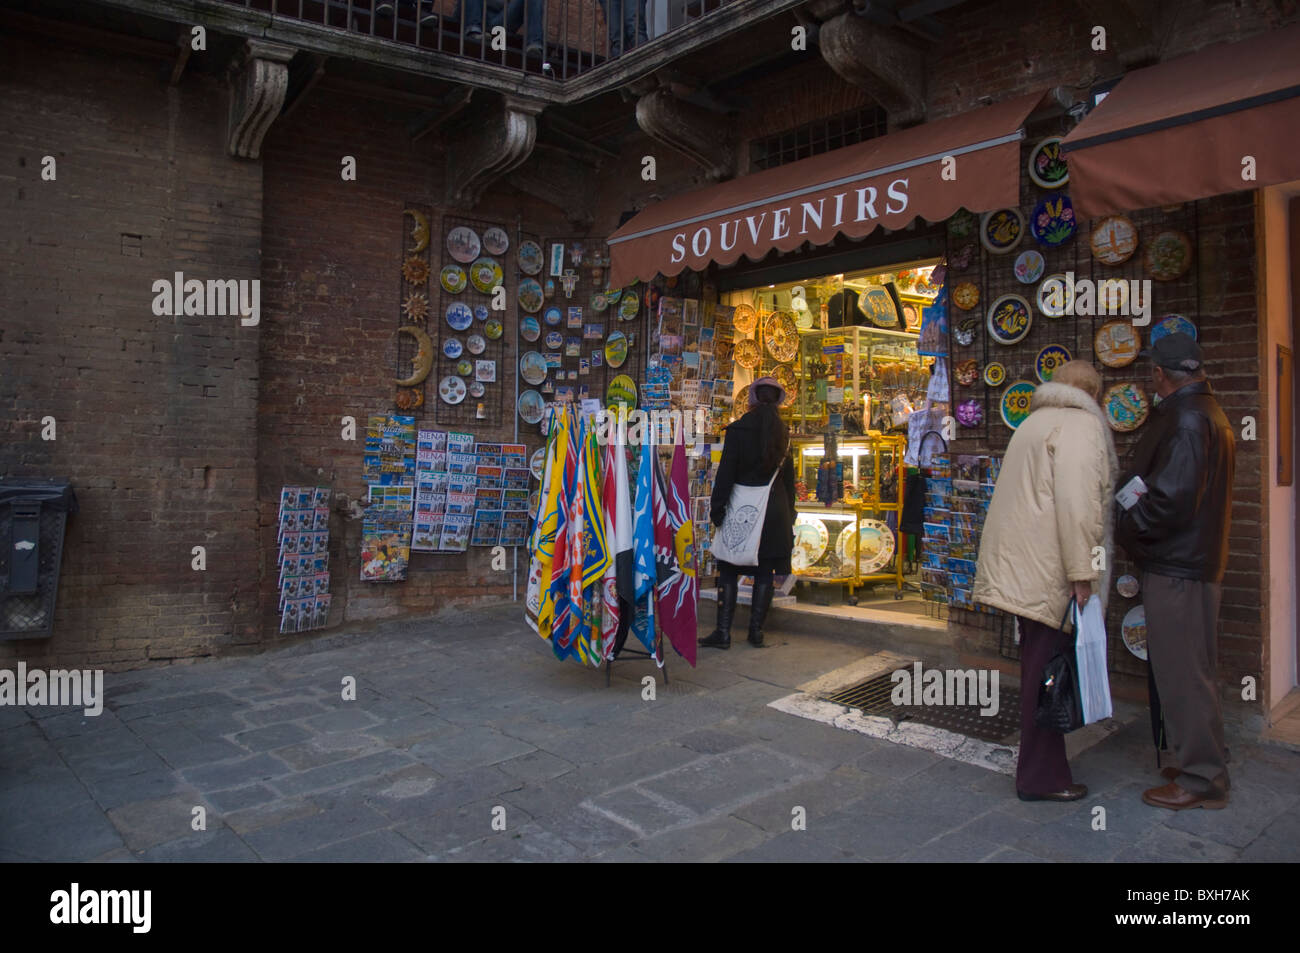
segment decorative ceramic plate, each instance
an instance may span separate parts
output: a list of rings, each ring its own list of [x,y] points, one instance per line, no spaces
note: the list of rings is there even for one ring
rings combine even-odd
[[[535,241],[527,240],[520,244],[517,258],[520,271],[527,275],[537,275],[542,269],[544,260],[541,248]]]
[[[1018,381],[1009,386],[1003,394],[1000,403],[1000,414],[1003,421],[1010,429],[1015,430],[1020,426],[1030,413],[1033,395],[1037,387],[1033,383],[1026,381]]]
[[[1093,255],[1105,264],[1116,265],[1127,261],[1135,252],[1138,246],[1138,230],[1131,220],[1123,215],[1105,217],[1093,229],[1090,240],[1090,244]]]
[[[486,388],[484,383],[476,380],[469,385],[469,393],[471,397],[479,398],[485,395]]]
[[[604,312],[609,305],[609,301],[603,292],[594,292],[589,300],[589,304],[593,312],[599,313]]]
[[[748,397],[750,389],[750,385],[744,385],[736,394],[733,401],[732,410],[732,420],[737,419],[749,410],[748,402]]]
[[[785,391],[787,396],[787,401],[793,401],[796,384],[796,375],[792,364],[779,364],[773,370],[772,375],[780,384]]]
[[[540,323],[536,317],[531,315],[527,315],[522,318],[520,325],[520,335],[525,341],[534,342],[538,340],[540,336]]]
[[[1045,278],[1039,286],[1036,295],[1036,302],[1041,313],[1051,318],[1060,318],[1072,310],[1074,295],[1073,285],[1063,273],[1056,273]]]
[[[450,359],[455,360],[459,358],[463,352],[463,345],[459,339],[453,337],[445,340],[443,344],[443,352],[446,357]]]
[[[1119,594],[1126,598],[1133,598],[1140,592],[1140,584],[1137,578],[1130,574],[1126,574],[1119,577],[1116,582],[1116,589]]]
[[[462,359],[457,363],[456,370],[457,374],[463,377],[466,377],[472,374],[474,369],[473,364],[469,359]]]
[[[541,480],[544,474],[546,451],[546,447],[539,447],[532,455],[530,459],[530,470],[534,478]]]
[[[1144,267],[1152,279],[1164,281],[1177,279],[1186,273],[1190,267],[1192,259],[1192,245],[1189,237],[1181,231],[1168,230],[1159,233],[1146,245],[1144,253]]]
[[[995,362],[991,362],[985,367],[983,377],[985,383],[989,386],[995,387],[1000,386],[1006,377],[1006,369],[1001,363]]]
[[[733,318],[733,326],[739,333],[746,334],[753,332],[757,324],[758,312],[749,304],[740,304],[735,307]]]
[[[637,389],[635,383],[629,375],[618,375],[611,380],[607,386],[606,393],[606,405],[610,410],[620,406],[626,407],[630,411],[635,408],[637,400]]]
[[[460,404],[464,399],[467,392],[466,383],[459,377],[450,375],[443,378],[439,385],[439,395],[446,404]]]
[[[543,316],[545,323],[550,326],[559,326],[563,321],[563,314],[560,308],[552,306],[546,309]]]
[[[473,322],[473,310],[463,302],[457,301],[449,305],[446,311],[446,321],[454,330],[462,331],[470,327]]]
[[[1072,356],[1069,350],[1062,346],[1053,344],[1045,347],[1038,353],[1035,364],[1036,373],[1040,381],[1045,383],[1050,381],[1055,371],[1060,367],[1071,360]]]
[[[543,416],[545,403],[540,393],[531,389],[526,389],[520,395],[517,402],[517,410],[519,417],[529,424],[538,424]],[[540,477],[540,465],[534,468],[534,476]],[[544,448],[540,452],[544,460]]]
[[[449,232],[447,238],[447,248],[453,259],[458,262],[464,264],[472,262],[479,257],[482,248],[480,238],[474,230],[466,226],[458,226]]]
[[[757,341],[746,339],[735,343],[733,358],[736,364],[747,369],[754,369],[760,365],[762,358],[762,352]]]
[[[1121,631],[1123,642],[1130,652],[1138,658],[1144,660],[1148,659],[1145,612],[1143,604],[1130,609],[1123,619]]]
[[[603,292],[608,306],[612,307],[618,304],[622,298],[623,292],[621,288],[617,288],[607,287]]]
[[[484,327],[484,334],[490,340],[496,340],[501,338],[503,334],[503,325],[500,320],[493,318],[487,321]]]
[[[619,316],[621,320],[628,321],[633,319],[639,314],[640,301],[638,295],[629,291],[621,300],[619,306]]]
[[[626,336],[621,331],[612,331],[604,344],[604,354],[606,362],[610,368],[619,368],[624,364],[628,356],[628,342]]]
[[[1045,198],[1035,207],[1030,224],[1032,235],[1039,244],[1049,248],[1058,247],[1072,238],[1077,230],[1077,226],[1071,202],[1067,195],[1060,194],[1054,197]]]
[[[1129,282],[1122,279],[1104,279],[1097,283],[1097,298],[1096,309],[1099,314],[1126,314],[1129,300]]]
[[[558,331],[551,331],[546,334],[544,341],[545,346],[549,349],[553,350],[557,350],[563,347],[564,343],[564,335]]]
[[[472,334],[467,338],[466,347],[469,353],[476,355],[483,353],[486,348],[486,340],[482,335],[476,334]]]
[[[1139,334],[1129,321],[1117,320],[1105,323],[1096,333],[1094,339],[1094,352],[1100,362],[1107,367],[1117,368],[1129,365],[1138,357],[1141,342]]]
[[[467,283],[466,271],[459,265],[452,264],[442,268],[440,274],[440,282],[443,288],[450,293],[457,294],[465,290]]]
[[[527,278],[519,282],[518,295],[518,303],[523,310],[529,313],[535,313],[541,309],[543,302],[542,288],[535,279]]]
[[[529,500],[529,515],[531,519],[536,519],[540,503],[540,491],[535,490],[530,493]]]
[[[1197,337],[1197,329],[1193,322],[1179,314],[1172,314],[1166,316],[1156,323],[1151,332],[1150,338],[1153,343],[1163,337],[1173,333],[1185,333],[1196,341]]]
[[[1038,281],[1043,275],[1045,264],[1042,254],[1035,250],[1027,250],[1018,255],[1015,263],[1014,270],[1017,280],[1023,284],[1032,284]]]
[[[988,309],[987,326],[993,340],[1000,344],[1007,345],[1015,344],[1028,334],[1032,321],[1032,314],[1028,302],[1019,295],[1009,294],[998,298]]]
[[[980,226],[980,243],[992,254],[1003,254],[1011,251],[1021,242],[1025,229],[1024,218],[1016,208],[1005,208],[983,214]]]
[[[899,323],[898,309],[895,300],[886,288],[870,288],[858,296],[857,303],[858,310],[863,316],[868,318],[875,327],[896,328]]]
[[[859,542],[858,558],[860,574],[867,575],[875,573],[884,567],[893,556],[895,545],[894,536],[888,525],[878,520],[865,518],[858,521],[857,530]],[[845,527],[839,534],[836,544],[836,552],[841,560],[852,565],[854,540],[854,527],[850,526]]]
[[[824,556],[829,542],[829,534],[825,523],[816,517],[799,514],[796,519],[793,530],[794,536],[794,546],[792,554],[792,568],[797,572],[804,570],[816,563]]]
[[[957,344],[964,347],[972,344],[977,336],[979,325],[978,319],[974,318],[967,318],[960,323],[954,330],[954,337]]]
[[[488,319],[490,312],[487,306],[482,304],[477,304],[474,308],[475,319],[480,322],[484,322]]]
[[[527,351],[521,357],[519,363],[521,375],[528,384],[535,385],[539,384],[546,379],[549,368],[545,359],[541,353],[534,351]]]
[[[474,262],[469,269],[471,282],[477,290],[484,294],[491,294],[494,288],[501,284],[503,279],[503,270],[495,258],[483,257]]]
[[[485,230],[482,237],[482,247],[488,254],[496,256],[504,255],[510,246],[509,238],[505,230],[499,227],[494,226]]]
[[[1149,412],[1149,401],[1140,386],[1131,381],[1110,386],[1103,394],[1102,407],[1112,428],[1120,432],[1130,432],[1137,429],[1145,420]]]
[[[1041,188],[1054,189],[1064,186],[1069,180],[1068,166],[1060,150],[1061,137],[1049,137],[1038,143],[1031,152],[1028,162],[1028,174],[1032,181]]]
[[[960,209],[948,219],[948,234],[955,239],[968,238],[973,234],[978,223],[977,217],[971,212],[965,209]]]
[[[979,378],[979,369],[978,362],[974,359],[969,359],[958,362],[955,368],[955,376],[958,383],[963,386],[970,386],[975,384]]]
[[[980,294],[978,286],[970,282],[962,282],[953,289],[952,300],[955,306],[963,310],[971,310],[979,304]]]
[[[786,311],[778,311],[768,317],[764,323],[764,340],[768,353],[779,362],[787,362],[793,360],[798,350],[798,334],[793,314]]]

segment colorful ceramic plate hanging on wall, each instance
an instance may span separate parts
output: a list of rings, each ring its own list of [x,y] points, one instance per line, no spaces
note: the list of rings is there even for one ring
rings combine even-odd
[[[640,302],[639,297],[636,293],[629,291],[622,299],[619,304],[619,316],[621,320],[628,321],[634,319],[639,313]]]
[[[1045,264],[1042,254],[1035,250],[1027,250],[1018,255],[1015,264],[1014,270],[1017,280],[1023,284],[1032,284],[1038,281],[1044,271]]]
[[[1048,275],[1040,284],[1036,294],[1036,300],[1040,312],[1050,318],[1060,318],[1072,310],[1074,295],[1073,286],[1063,273]]]
[[[474,367],[473,362],[467,359],[461,359],[456,366],[456,371],[459,376],[466,377],[473,373]]]
[[[792,567],[796,572],[803,571],[818,562],[825,554],[829,541],[829,535],[825,522],[815,517],[801,514],[797,516],[794,526],[794,546],[791,559]]]
[[[1116,368],[1127,366],[1137,359],[1140,349],[1140,336],[1130,321],[1118,320],[1108,322],[1098,329],[1094,337],[1094,352],[1100,362],[1107,367]]]
[[[1018,428],[1028,416],[1031,410],[1033,397],[1036,387],[1033,383],[1026,381],[1018,381],[1009,386],[1003,394],[1000,401],[1000,414],[1003,421],[1010,429],[1014,430]]]
[[[952,300],[955,306],[963,310],[971,310],[979,304],[980,294],[978,286],[970,282],[961,282],[953,289]]]
[[[1124,644],[1133,655],[1142,660],[1147,660],[1148,656],[1145,611],[1144,606],[1140,605],[1129,610],[1122,622],[1121,632]]]
[[[469,384],[469,393],[471,397],[478,398],[484,396],[486,389],[484,383],[477,380]]]
[[[1071,353],[1064,346],[1052,344],[1045,347],[1037,354],[1035,365],[1035,371],[1040,381],[1045,383],[1051,380],[1052,376],[1057,369],[1072,359]]]
[[[733,325],[736,331],[743,334],[751,334],[757,325],[757,312],[751,305],[745,304],[736,305],[733,316]]]
[[[789,364],[781,364],[774,368],[772,375],[781,385],[786,392],[787,396],[787,400],[792,400],[795,392],[797,380],[793,365]]]
[[[750,385],[744,385],[736,394],[733,401],[732,412],[732,420],[737,419],[748,411],[748,396],[750,389]]]
[[[501,267],[493,258],[483,257],[474,262],[470,269],[470,279],[475,288],[483,294],[491,294],[494,288],[500,285],[503,279],[503,272]]]
[[[1004,254],[1014,249],[1021,242],[1025,229],[1024,218],[1016,208],[1005,208],[983,214],[980,225],[980,242],[992,254]]]
[[[527,275],[536,275],[543,269],[543,255],[540,247],[535,241],[527,240],[520,244],[517,258],[520,271]]]
[[[551,350],[558,350],[564,346],[564,336],[562,332],[556,331],[551,331],[546,334],[544,341],[545,346]]]
[[[1166,316],[1156,323],[1151,332],[1150,338],[1153,343],[1163,337],[1173,333],[1183,333],[1197,340],[1197,329],[1193,322],[1179,314],[1172,314]]]
[[[603,292],[609,307],[613,307],[620,302],[623,293],[622,289],[618,288],[607,287]]]
[[[995,387],[1000,386],[1006,377],[1006,369],[1001,363],[995,362],[991,362],[985,367],[983,377],[984,381],[987,385]]]
[[[955,376],[959,384],[963,386],[971,386],[975,384],[979,378],[979,371],[978,362],[973,359],[967,359],[957,363],[955,370]]]
[[[604,354],[606,362],[610,368],[620,368],[625,362],[628,355],[628,342],[626,336],[621,331],[612,331],[604,344]]]
[[[459,377],[450,375],[443,378],[439,385],[439,395],[446,404],[459,404],[464,400],[467,390],[465,382]]]
[[[1129,282],[1122,279],[1104,279],[1097,283],[1097,299],[1096,308],[1099,314],[1126,314],[1129,300]]]
[[[532,342],[537,341],[540,336],[540,323],[536,317],[531,315],[525,315],[520,322],[520,335],[525,341]]]
[[[1019,295],[1009,294],[998,298],[989,308],[987,322],[988,329],[993,340],[1000,344],[1011,345],[1021,340],[1028,334],[1032,321],[1032,314],[1027,301]]]
[[[1137,429],[1145,421],[1150,409],[1149,401],[1140,386],[1133,382],[1125,382],[1111,386],[1104,392],[1102,403],[1103,409],[1112,428],[1120,432],[1130,432]]]
[[[462,264],[467,264],[479,257],[481,250],[481,242],[477,233],[472,229],[466,226],[459,226],[451,230],[447,236],[447,249],[454,260]]]
[[[1035,208],[1030,221],[1031,232],[1037,242],[1045,247],[1054,248],[1063,244],[1074,236],[1077,228],[1071,201],[1067,195],[1061,194],[1056,196],[1043,199]]]
[[[1028,174],[1032,181],[1041,188],[1054,189],[1064,186],[1069,180],[1068,167],[1060,149],[1061,137],[1049,137],[1038,143],[1031,152],[1028,162]]]
[[[769,353],[776,360],[783,363],[793,360],[798,350],[798,334],[793,315],[785,311],[778,311],[768,317],[764,323],[764,342]]]
[[[878,520],[863,518],[857,524],[858,542],[858,558],[860,574],[867,575],[875,573],[888,564],[894,553],[895,541],[893,533],[888,525]],[[854,527],[850,525],[841,530],[836,543],[836,552],[842,561],[852,565],[854,554]]]
[[[857,305],[859,312],[870,320],[874,326],[885,328],[896,328],[899,323],[899,315],[895,300],[886,288],[871,288],[858,296]]]
[[[470,327],[473,322],[473,310],[463,302],[457,301],[449,305],[446,311],[446,321],[454,330],[462,331]]]
[[[521,356],[519,364],[521,376],[528,384],[535,385],[539,384],[546,379],[549,370],[547,362],[541,353],[534,351],[528,351]]]
[[[487,321],[484,326],[484,334],[490,340],[496,340],[502,337],[504,328],[502,323],[499,319],[492,318]]]
[[[615,409],[621,406],[626,408],[629,412],[636,407],[637,399],[637,386],[631,377],[627,375],[616,375],[609,383],[606,390],[606,408]]]
[[[537,449],[530,458],[530,469],[532,476],[540,481],[543,477],[546,457],[546,449],[544,446]]]
[[[550,326],[559,326],[563,321],[563,314],[560,308],[552,306],[547,308],[543,316],[546,324]]]
[[[1140,592],[1140,584],[1138,579],[1134,576],[1130,574],[1124,574],[1117,579],[1116,584],[1116,589],[1119,594],[1125,598],[1133,598]]]
[[[482,335],[476,334],[472,334],[467,339],[466,348],[470,353],[475,355],[482,354],[486,348],[486,340]]]
[[[973,399],[958,404],[956,411],[957,420],[962,427],[973,428],[980,426],[983,422],[983,407],[980,401]]]
[[[758,367],[762,359],[761,349],[756,341],[749,339],[745,339],[735,343],[733,358],[736,364],[747,369],[752,369]]]
[[[526,389],[520,395],[517,402],[517,411],[521,419],[530,424],[539,423],[543,415],[545,403],[540,393],[531,389]],[[534,476],[541,477],[537,472],[538,466],[534,471]]]
[[[1131,220],[1121,215],[1107,217],[1098,222],[1091,233],[1090,244],[1093,255],[1100,261],[1106,264],[1115,265],[1121,264],[1131,258],[1138,246],[1138,230]]]
[[[1181,231],[1168,230],[1158,233],[1146,246],[1144,252],[1144,267],[1152,279],[1164,281],[1174,280],[1182,276],[1189,270],[1192,260],[1192,245],[1189,237]]]
[[[535,279],[529,278],[520,281],[518,289],[518,303],[523,310],[529,313],[535,313],[541,309],[543,302],[542,288]]]
[[[447,265],[440,271],[440,282],[443,288],[450,293],[456,294],[464,291],[467,285],[467,278],[465,270],[459,265]]]
[[[605,311],[609,305],[609,301],[603,292],[594,292],[589,300],[589,305],[592,311],[596,313],[601,313]]]
[[[958,345],[963,347],[971,345],[974,341],[977,335],[979,324],[978,319],[974,318],[967,318],[960,323],[953,331],[955,341]]]
[[[506,253],[510,244],[508,235],[505,230],[496,225],[485,230],[482,237],[482,247],[489,255],[500,256]]]
[[[483,304],[474,305],[474,311],[475,319],[480,322],[484,322],[488,319],[490,312],[487,306]]]

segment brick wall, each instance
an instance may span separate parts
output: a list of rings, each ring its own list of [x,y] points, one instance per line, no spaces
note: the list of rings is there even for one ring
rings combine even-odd
[[[83,664],[111,666],[214,653],[255,624],[256,577],[247,570],[257,542],[253,507],[258,328],[241,328],[236,317],[154,316],[152,283],[180,271],[194,278],[258,278],[261,219],[261,167],[224,156],[225,97],[212,83],[196,77],[174,90],[163,83],[165,64],[117,52],[97,53],[14,32],[0,42],[0,167],[4,170],[0,237],[0,469],[6,476],[69,476],[82,510],[70,520],[53,638],[0,644],[0,663],[23,657],[32,665]],[[57,441],[42,441],[39,421],[47,414],[57,419]],[[191,547],[206,546],[207,571],[191,570]],[[43,155],[57,158],[57,180],[41,181]]]

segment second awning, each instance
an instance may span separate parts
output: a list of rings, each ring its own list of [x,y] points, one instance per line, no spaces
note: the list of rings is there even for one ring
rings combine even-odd
[[[977,212],[1019,204],[1020,150],[1024,122],[1043,98],[1041,91],[670,198],[640,212],[610,236],[611,284],[617,287],[660,274],[674,275],[686,269],[701,270],[711,263],[731,265],[743,255],[756,261],[774,249],[791,251],[804,244],[825,245],[841,235],[860,239],[880,226],[899,229],[919,216],[931,222],[945,219],[961,207]]]

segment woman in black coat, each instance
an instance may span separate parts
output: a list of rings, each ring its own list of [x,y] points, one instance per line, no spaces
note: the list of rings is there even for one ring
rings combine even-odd
[[[774,377],[763,377],[753,383],[749,395],[750,411],[726,428],[723,449],[711,497],[711,519],[715,527],[721,527],[734,486],[765,486],[779,468],[770,492],[759,545],[757,566],[738,566],[719,560],[718,617],[715,631],[699,641],[702,646],[730,648],[730,630],[736,602],[739,575],[752,575],[754,580],[748,641],[756,647],[763,647],[762,628],[774,594],[774,574],[790,574],[795,513],[795,471],[789,451],[789,428],[780,420],[778,409],[785,397],[784,389]]]

